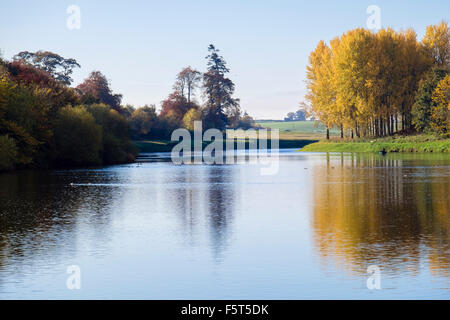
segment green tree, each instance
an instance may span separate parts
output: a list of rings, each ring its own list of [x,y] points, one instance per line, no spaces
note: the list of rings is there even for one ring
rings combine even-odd
[[[65,85],[70,85],[73,81],[71,77],[74,68],[81,67],[75,59],[66,59],[59,55],[55,53],[47,51],[38,51],[34,53],[33,52],[23,51],[14,56],[13,60],[18,60],[23,61],[32,65],[37,68],[42,70],[48,73],[56,80]]]
[[[7,76],[3,76],[0,80],[0,135],[7,135],[14,140],[18,148],[17,157],[17,164],[23,165],[32,164],[38,147],[41,143],[36,137],[39,133],[40,124],[38,120],[42,115],[42,109],[38,108],[39,103],[31,90],[25,86],[17,84],[10,80]]]
[[[255,122],[253,118],[246,112],[244,112],[242,116],[240,116],[237,123],[234,127],[235,128],[243,129],[246,130],[255,127]]]
[[[18,152],[15,140],[11,138],[7,135],[3,135],[1,136],[0,137],[0,171],[6,170],[10,170],[14,168],[18,161],[17,156],[17,152]]]
[[[206,99],[206,103],[204,109],[204,125],[205,129],[210,128],[224,129],[229,123],[229,117],[236,113],[236,110],[239,110],[239,99],[232,98],[235,88],[234,82],[225,76],[229,71],[222,56],[219,55],[219,50],[217,49],[211,44],[208,48],[209,53],[207,57],[206,56],[208,69],[203,76],[203,83],[204,95]]]
[[[127,120],[120,114],[109,106],[102,104],[96,104],[85,107],[88,112],[93,115],[96,123],[101,129],[101,150],[100,148],[101,159],[104,164],[122,163],[133,160],[136,151],[129,137],[129,128]]]
[[[96,165],[101,163],[100,153],[102,146],[102,130],[101,126],[97,124],[92,114],[87,111],[85,107],[81,106],[75,107],[64,107],[58,113],[55,127],[54,144],[54,160],[60,165]]]
[[[435,69],[430,72],[427,75],[420,83],[416,96],[416,101],[412,109],[413,123],[417,131],[422,132],[431,130],[431,118],[432,110],[436,105],[432,98],[433,93],[435,90],[438,84],[448,73],[448,71],[441,69]]]
[[[155,126],[156,126],[158,119],[155,106],[149,106],[145,106],[134,110],[129,119],[130,126],[132,137],[135,139],[139,139],[148,135]]]

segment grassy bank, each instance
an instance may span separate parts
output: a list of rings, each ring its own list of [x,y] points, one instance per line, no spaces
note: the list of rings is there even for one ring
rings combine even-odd
[[[140,153],[157,152],[171,152],[173,148],[178,142],[174,142],[162,140],[144,140],[142,141],[135,141],[135,143],[138,148]],[[280,135],[279,148],[283,149],[287,149],[291,148],[294,149],[303,148],[304,146],[319,141],[317,140],[313,140],[299,139],[293,136]],[[211,142],[203,142],[203,148],[209,144]],[[270,147],[270,139],[268,142],[268,147]],[[248,148],[248,143],[246,143],[246,148]],[[224,144],[224,151],[226,147]]]
[[[422,152],[445,153],[450,152],[450,139],[441,139],[431,135],[415,135],[413,136],[397,136],[375,139],[366,139],[344,140],[333,139],[329,141],[321,141],[308,145],[301,149],[301,151],[308,152],[351,152],[374,153],[378,152],[384,149],[388,152]]]
[[[316,142],[325,137],[326,133],[326,128],[318,122],[310,121],[293,121],[289,122],[281,121],[259,121],[255,122],[263,128],[272,129],[276,129],[280,130],[279,148],[283,149],[294,148],[302,148],[307,145]],[[141,153],[152,152],[171,152],[173,147],[178,143],[165,140],[142,140],[140,141],[134,141]],[[332,137],[339,135],[339,130],[334,129],[329,132]],[[204,147],[210,143],[206,141],[203,145]]]
[[[172,148],[177,144],[170,141],[162,140],[142,140],[138,141],[134,141],[137,147],[138,147],[139,153],[156,152],[169,152],[173,149]]]

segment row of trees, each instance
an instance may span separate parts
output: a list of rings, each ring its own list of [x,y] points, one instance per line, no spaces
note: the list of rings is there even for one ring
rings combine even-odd
[[[130,139],[169,139],[173,130],[177,128],[186,128],[193,131],[193,121],[202,120],[204,129],[213,128],[224,129],[228,127],[248,128],[254,125],[253,119],[241,111],[238,99],[233,98],[235,84],[226,76],[229,72],[225,61],[214,46],[210,45],[208,49],[207,64],[207,71],[202,73],[189,67],[185,68],[178,74],[171,94],[162,103],[161,111],[157,113],[155,105],[136,108],[130,105],[122,106],[122,95],[112,92],[107,78],[99,71],[92,72],[85,81],[75,88],[71,87],[73,70],[80,67],[76,60],[64,58],[52,52],[22,52],[13,57],[12,61],[0,60],[0,170],[18,167],[40,167],[105,164],[131,161],[138,151]],[[195,98],[200,88],[204,102],[201,106]]]
[[[307,113],[305,109],[301,108],[295,112],[289,112],[284,119],[284,121],[306,121],[307,119]]]
[[[397,32],[389,28],[374,32],[361,28],[349,31],[327,43],[321,40],[310,56],[307,68],[307,93],[306,98],[310,105],[310,113],[329,129],[334,127],[340,128],[342,138],[346,133],[351,136],[386,136],[400,131],[407,132],[416,131],[423,132],[432,131],[444,134],[449,133],[449,109],[450,31],[447,23],[443,22],[437,25],[428,26],[423,40],[419,43],[416,33],[412,30]]]
[[[105,164],[112,163],[120,163],[132,160],[137,152],[129,137],[128,120],[120,113],[120,98],[112,94],[107,79],[98,72],[94,72],[86,81],[77,88],[70,88],[72,81],[70,76],[74,68],[80,66],[74,59],[67,59],[50,52],[21,52],[10,61],[0,60],[0,170],[11,169],[17,167],[40,167]]]
[[[239,100],[233,97],[235,86],[232,80],[227,77],[229,70],[225,60],[214,46],[208,46],[207,64],[207,70],[204,74],[190,67],[183,68],[177,75],[173,90],[161,104],[161,112],[157,114],[155,106],[145,106],[137,109],[132,106],[126,106],[125,109],[129,116],[133,139],[152,138],[159,138],[166,139],[170,138],[172,131],[177,128],[185,128],[192,131],[194,121],[203,121],[203,129],[216,128],[222,130],[228,127],[233,128],[248,128],[254,126],[254,120],[246,113],[241,111]],[[196,100],[199,90],[203,99],[203,105]]]

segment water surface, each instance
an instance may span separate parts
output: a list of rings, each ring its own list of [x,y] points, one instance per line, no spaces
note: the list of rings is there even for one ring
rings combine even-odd
[[[153,162],[92,169],[48,171],[26,171],[0,174],[0,299],[23,298],[104,299],[289,299],[328,298],[335,299],[450,298],[450,207],[448,193],[450,185],[450,158],[446,155],[396,154],[387,156],[369,155],[302,153],[286,150],[281,153],[278,175],[261,176],[261,166],[245,162],[234,165],[175,165],[168,161],[167,154],[156,154]],[[66,288],[67,266],[78,265],[81,269],[81,290],[70,290]],[[370,264],[381,268],[381,290],[369,290],[366,285]]]

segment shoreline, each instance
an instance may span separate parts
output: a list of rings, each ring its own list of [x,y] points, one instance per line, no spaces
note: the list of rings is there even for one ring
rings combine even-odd
[[[173,147],[179,143],[179,141],[157,140],[141,140],[139,141],[134,141],[140,153],[157,152],[171,152]],[[318,142],[320,140],[300,139],[292,139],[281,137],[279,140],[279,149],[297,149],[302,148],[308,145]],[[203,142],[202,147],[204,148],[211,143],[209,142]],[[245,143],[245,148],[248,149],[248,142]],[[270,147],[270,140],[268,140],[268,147]],[[226,147],[224,144],[224,150]]]
[[[347,152],[370,153],[376,153],[380,152],[384,149],[388,153],[450,153],[450,139],[440,139],[433,136],[423,135],[415,135],[413,136],[396,136],[372,139],[356,139],[352,141],[346,140],[329,140],[331,141],[322,140],[318,142],[310,144],[299,150],[302,152]]]

